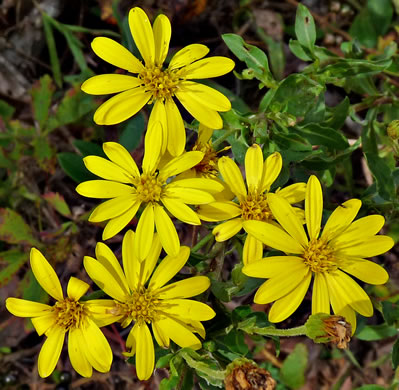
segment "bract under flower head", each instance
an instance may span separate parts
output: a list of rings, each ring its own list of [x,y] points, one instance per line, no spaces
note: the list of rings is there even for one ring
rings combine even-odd
[[[31,267],[36,278],[44,290],[57,301],[53,306],[16,298],[6,298],[6,308],[13,314],[20,317],[31,317],[33,325],[39,335],[45,334],[47,338],[40,351],[38,362],[38,369],[40,377],[47,377],[53,372],[60,356],[66,333],[68,332],[68,352],[72,366],[81,376],[91,377],[93,367],[100,372],[108,372],[112,362],[112,351],[105,337],[99,328],[115,321],[115,316],[107,314],[107,310],[114,305],[112,300],[96,300],[80,302],[79,300],[86,292],[89,287],[88,284],[74,277],[70,279],[67,289],[67,297],[64,298],[61,286],[56,273],[41,253],[37,249],[32,248],[30,258]]]
[[[194,333],[198,333],[201,337],[205,337],[205,330],[200,321],[208,320],[214,317],[215,313],[208,305],[194,300],[186,299],[204,292],[210,285],[209,279],[204,276],[190,277],[170,284],[166,284],[180,271],[188,259],[190,252],[188,247],[180,247],[176,256],[167,256],[156,266],[162,248],[158,235],[154,236],[148,256],[141,262],[135,255],[134,247],[138,244],[138,236],[133,232],[128,230],[123,239],[122,250],[123,270],[110,249],[103,242],[96,245],[96,259],[89,257],[85,257],[84,262],[85,269],[93,281],[105,292],[115,300],[115,305],[111,312],[119,319],[124,327],[134,321],[134,325],[129,334],[126,345],[130,352],[126,355],[131,356],[136,355],[136,368],[139,379],[145,380],[151,376],[154,368],[154,345],[149,325],[151,325],[153,336],[161,347],[168,348],[171,340],[183,348],[188,347],[196,349],[201,348],[201,342]]]
[[[196,178],[192,178],[177,180],[169,180],[173,177],[197,164],[203,158],[203,153],[198,151],[188,152],[174,158],[158,170],[161,152],[162,138],[161,124],[158,122],[149,128],[145,137],[145,150],[141,173],[132,157],[122,145],[109,141],[102,146],[109,160],[96,156],[89,156],[84,158],[84,162],[89,171],[105,179],[87,181],[80,184],[76,189],[79,194],[89,197],[111,199],[96,207],[88,220],[98,222],[109,220],[102,235],[104,240],[111,238],[124,228],[134,217],[140,206],[144,206],[137,228],[138,243],[134,250],[139,259],[144,259],[149,253],[155,226],[165,251],[172,255],[177,255],[180,247],[179,239],[174,224],[164,208],[181,221],[193,225],[200,225],[200,220],[196,213],[188,205],[206,204],[215,200],[212,194],[223,190],[223,186],[215,180]]]
[[[178,51],[172,58],[167,69],[163,64],[168,52],[171,33],[170,20],[164,15],[159,15],[152,25],[142,8],[136,7],[129,11],[129,24],[132,36],[143,59],[143,63],[121,45],[109,38],[101,37],[93,39],[92,46],[95,53],[105,61],[136,75],[110,74],[95,76],[87,80],[81,87],[84,92],[97,95],[119,93],[98,107],[94,117],[95,123],[108,125],[122,122],[138,112],[147,103],[154,103],[149,122],[161,120],[167,135],[165,146],[173,156],[181,155],[185,146],[185,130],[183,121],[174,99],[177,98],[192,116],[210,128],[221,129],[223,124],[218,111],[228,111],[231,107],[230,101],[222,94],[214,89],[189,80],[221,76],[233,70],[234,63],[231,59],[224,57],[203,58],[210,51],[206,46],[199,44],[189,45]]]
[[[377,234],[384,224],[384,217],[377,215],[370,215],[354,221],[362,202],[357,199],[348,200],[336,208],[321,232],[321,223],[323,208],[322,186],[315,176],[311,176],[307,185],[305,201],[306,234],[302,223],[287,200],[276,194],[268,194],[268,201],[271,211],[283,229],[268,223],[257,221],[245,221],[244,226],[247,231],[266,245],[284,252],[288,255],[268,257],[247,265],[243,269],[245,275],[269,279],[258,289],[254,299],[255,303],[267,303],[275,301],[269,313],[269,319],[273,322],[283,321],[295,311],[302,301],[314,276],[312,303],[312,314],[321,313],[330,314],[330,304],[334,313],[343,316],[352,326],[353,333],[356,327],[356,312],[368,317],[373,314],[373,306],[367,294],[348,274],[371,284],[384,284],[388,279],[388,274],[382,267],[366,259],[383,253],[390,249],[394,243],[391,237]]]

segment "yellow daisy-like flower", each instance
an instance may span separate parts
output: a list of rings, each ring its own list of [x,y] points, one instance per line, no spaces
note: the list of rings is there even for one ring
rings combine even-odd
[[[129,11],[129,24],[132,36],[143,59],[144,64],[120,44],[110,38],[98,37],[93,40],[92,47],[95,53],[104,60],[137,76],[113,74],[95,76],[87,80],[81,87],[84,92],[97,95],[119,93],[100,106],[94,116],[95,123],[108,125],[122,122],[138,112],[147,102],[154,103],[149,122],[160,120],[167,135],[165,139],[169,152],[174,156],[180,155],[184,150],[186,137],[184,124],[178,108],[174,101],[176,97],[192,116],[209,127],[219,130],[223,125],[219,112],[229,111],[231,107],[230,101],[222,94],[214,89],[191,80],[221,76],[231,71],[235,63],[229,58],[217,56],[203,59],[210,50],[205,46],[200,44],[187,45],[173,56],[167,69],[163,65],[168,52],[171,33],[171,23],[165,15],[160,15],[156,18],[152,27],[146,14],[142,9],[135,7]]]
[[[145,139],[145,152],[142,164],[142,170],[141,174],[134,160],[125,148],[119,144],[112,142],[104,143],[103,148],[105,153],[110,160],[96,156],[89,156],[84,158],[84,162],[88,170],[106,180],[94,180],[83,182],[77,186],[76,191],[83,196],[98,198],[112,198],[95,208],[89,219],[92,223],[109,220],[103,232],[103,240],[111,238],[124,228],[134,217],[142,203],[145,207],[139,220],[136,232],[138,237],[135,253],[140,259],[144,259],[149,253],[155,226],[165,250],[169,255],[177,255],[180,248],[180,242],[174,224],[165,209],[182,222],[194,225],[200,225],[201,221],[195,211],[187,205],[207,204],[215,200],[211,193],[223,191],[223,185],[211,179],[192,178],[176,180],[169,179],[195,165],[203,158],[203,153],[198,151],[188,152],[174,158],[161,168],[157,169],[161,154],[162,140],[159,121],[153,127],[148,129]]]
[[[53,372],[60,356],[66,334],[68,331],[68,353],[73,368],[81,375],[85,377],[91,377],[93,367],[100,372],[109,372],[112,361],[112,351],[105,337],[99,328],[115,321],[114,316],[106,314],[106,310],[113,307],[113,300],[91,300],[80,302],[79,300],[89,288],[88,284],[74,277],[70,279],[67,288],[67,297],[64,298],[60,282],[54,270],[41,253],[33,247],[30,254],[30,262],[33,273],[44,290],[57,301],[53,306],[41,303],[11,297],[6,299],[6,307],[13,315],[21,317],[32,317],[32,322],[39,335],[45,334],[47,337],[40,351],[38,361],[38,371],[40,376],[44,378],[49,376]]]
[[[282,167],[282,157],[277,151],[271,155],[264,161],[261,148],[256,143],[247,150],[245,158],[246,186],[240,170],[231,158],[223,157],[219,159],[218,166],[224,180],[238,199],[239,204],[229,200],[220,200],[207,205],[201,205],[197,212],[202,220],[213,222],[228,220],[212,229],[217,241],[222,242],[232,237],[244,228],[248,234],[244,243],[243,256],[243,262],[246,264],[262,257],[263,251],[262,243],[249,233],[244,224],[248,220],[254,220],[268,222],[272,221],[274,217],[268,205],[267,196],[271,186],[279,175]],[[304,200],[306,183],[296,183],[277,191],[278,194],[292,204]],[[298,214],[302,211],[298,209]]]
[[[269,320],[273,322],[283,321],[295,311],[302,301],[309,287],[313,274],[312,314],[321,313],[330,314],[330,304],[335,314],[344,316],[351,325],[354,333],[356,326],[356,312],[368,317],[373,314],[373,306],[367,294],[348,274],[352,275],[367,283],[379,285],[388,281],[388,274],[382,267],[364,258],[379,255],[389,250],[394,243],[391,237],[377,234],[384,224],[384,217],[377,215],[372,215],[361,218],[353,222],[361,206],[361,201],[357,199],[348,200],[335,209],[321,232],[321,224],[323,208],[323,198],[320,182],[315,176],[311,176],[307,185],[305,203],[306,233],[302,224],[287,200],[275,194],[268,194],[268,203],[273,214],[284,230],[271,224],[255,221],[248,221],[244,223],[246,229],[255,237],[270,247],[283,251],[288,255],[268,257],[247,265],[242,270],[246,275],[261,278],[269,278],[258,290],[253,301],[263,304],[275,301],[269,313]]]
[[[193,300],[186,299],[197,295],[205,291],[210,285],[209,277],[201,276],[190,277],[170,284],[166,284],[181,270],[190,255],[190,248],[182,246],[176,256],[166,256],[155,269],[162,248],[158,235],[154,236],[149,254],[144,261],[140,261],[134,254],[134,248],[138,243],[138,237],[134,232],[128,231],[124,237],[122,247],[123,270],[113,253],[104,243],[98,243],[96,249],[96,259],[89,257],[85,257],[84,262],[85,269],[95,283],[107,294],[115,299],[115,306],[110,311],[121,320],[122,326],[126,327],[134,320],[134,325],[129,334],[126,345],[130,351],[126,356],[132,356],[136,353],[136,367],[138,378],[144,381],[151,376],[154,369],[154,346],[152,336],[148,324],[151,324],[153,336],[159,345],[164,348],[168,348],[171,340],[183,348],[188,347],[196,349],[201,348],[201,342],[192,332],[198,333],[201,337],[205,338],[205,330],[200,321],[209,320],[215,316],[215,312],[206,304]]]

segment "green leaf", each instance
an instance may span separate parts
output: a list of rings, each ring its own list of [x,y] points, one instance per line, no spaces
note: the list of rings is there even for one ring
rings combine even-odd
[[[3,118],[4,121],[8,121],[11,118],[15,111],[15,108],[10,105],[3,100],[0,99],[0,118]]]
[[[39,124],[40,129],[44,128],[48,118],[51,101],[55,88],[49,75],[45,75],[37,82],[33,86],[30,92],[32,97],[33,109],[34,117]]]
[[[57,154],[58,161],[60,165],[64,172],[76,182],[79,183],[88,180],[98,179],[98,177],[90,173],[85,166],[83,162],[83,157],[76,154],[67,152]]]
[[[289,43],[289,47],[292,53],[298,58],[304,61],[312,61],[312,60],[311,56],[307,54],[305,50],[301,45],[298,40],[296,40],[290,39]]]
[[[73,141],[73,145],[78,149],[83,156],[84,157],[91,155],[94,155],[106,158],[106,155],[103,150],[101,146],[95,143],[76,139],[76,140]]]
[[[241,61],[245,62],[248,67],[248,72],[268,87],[274,87],[275,83],[274,79],[270,71],[267,56],[263,51],[255,46],[246,43],[241,36],[234,34],[223,34],[222,37],[224,41],[229,48]]]
[[[356,337],[361,340],[368,341],[374,341],[392,337],[397,335],[397,330],[394,326],[390,326],[386,324],[381,324],[379,325],[368,325],[363,328],[358,332],[356,333]]]
[[[382,310],[384,318],[388,325],[393,325],[398,319],[399,321],[399,304],[386,301],[382,301]]]
[[[392,366],[395,371],[399,364],[399,339],[397,339],[393,346],[392,351]]]
[[[52,168],[51,164],[48,164],[49,160],[54,156],[55,152],[49,143],[47,137],[39,136],[34,138],[32,142],[32,146],[34,147],[34,154],[40,166],[47,172],[51,172]]]
[[[0,272],[0,287],[3,287],[10,282],[11,278],[21,269],[28,260],[29,256],[27,252],[21,252],[17,250],[8,250],[0,253],[0,261],[3,263],[8,263],[8,265],[3,268]]]
[[[350,102],[347,96],[345,96],[345,98],[336,106],[332,108],[330,108],[331,116],[324,124],[325,126],[338,130],[342,128],[349,113],[350,103]]]
[[[281,369],[281,379],[286,385],[292,389],[297,389],[301,387],[305,384],[305,371],[307,367],[308,359],[308,351],[305,345],[301,343],[297,343],[293,351],[285,360]]]
[[[58,193],[56,192],[49,192],[41,196],[57,211],[57,212],[64,216],[69,217],[71,216],[71,212],[69,207],[65,201],[64,197]]]
[[[310,52],[313,52],[316,39],[316,30],[314,21],[313,17],[307,8],[302,4],[298,4],[296,15],[295,24],[295,33],[298,40],[300,44],[310,50]]]
[[[384,387],[377,385],[372,384],[370,385],[364,385],[353,390],[386,390],[386,387]]]
[[[31,229],[29,226],[19,214],[12,210],[7,208],[0,208],[0,240],[6,242],[10,244],[29,244],[34,246],[38,246],[40,245],[33,237]]]
[[[130,119],[122,126],[122,130],[119,137],[119,143],[125,147],[128,151],[132,151],[136,149],[140,142],[143,133],[145,129],[145,120],[144,116],[141,112],[136,115]]]

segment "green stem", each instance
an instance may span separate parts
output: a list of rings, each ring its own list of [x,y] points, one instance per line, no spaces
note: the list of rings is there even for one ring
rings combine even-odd
[[[230,129],[225,131],[223,135],[215,141],[211,143],[214,150],[216,150],[220,144],[224,141],[231,135],[240,130],[235,128],[234,129]]]
[[[191,251],[194,252],[196,252],[208,243],[214,236],[212,233],[212,232],[209,233],[203,238],[193,247]]]
[[[284,337],[301,336],[306,334],[305,327],[305,325],[304,325],[293,328],[287,329],[277,329],[273,327],[258,328],[254,329],[253,330],[253,334],[254,333],[265,336],[279,336]]]

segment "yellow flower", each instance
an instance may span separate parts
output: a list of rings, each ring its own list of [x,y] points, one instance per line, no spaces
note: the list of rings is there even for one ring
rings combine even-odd
[[[154,103],[149,122],[161,120],[167,135],[165,139],[169,152],[176,157],[184,151],[186,137],[184,123],[174,99],[176,97],[192,116],[209,127],[219,129],[224,125],[218,111],[229,111],[232,105],[225,96],[214,89],[190,80],[221,76],[233,70],[234,63],[231,59],[224,57],[203,58],[210,51],[206,46],[199,44],[189,45],[178,51],[172,58],[167,69],[163,65],[168,52],[171,33],[170,20],[164,15],[160,15],[156,18],[152,27],[146,14],[142,9],[135,7],[129,11],[129,24],[132,36],[143,59],[144,64],[126,49],[112,39],[101,37],[95,38],[92,43],[93,50],[102,59],[137,76],[114,74],[96,75],[82,84],[82,90],[88,93],[97,95],[119,93],[100,106],[94,116],[95,123],[108,125],[122,122],[138,112],[147,102]]]
[[[115,321],[115,316],[107,315],[106,311],[115,304],[110,300],[90,300],[79,303],[79,300],[89,288],[88,284],[74,277],[70,278],[67,288],[67,297],[64,298],[60,282],[54,270],[38,249],[32,248],[30,255],[30,262],[34,275],[44,290],[57,301],[53,306],[41,303],[15,298],[7,298],[6,307],[13,315],[21,317],[32,317],[32,322],[39,335],[45,334],[47,337],[41,349],[38,360],[38,370],[41,377],[48,377],[53,371],[59,359],[63,345],[66,333],[69,332],[68,339],[68,352],[72,367],[81,375],[89,378],[92,374],[92,367],[101,372],[108,372],[112,362],[112,351],[105,337],[99,328]]]
[[[146,206],[140,217],[136,231],[138,238],[135,253],[142,261],[149,253],[155,226],[165,250],[168,254],[177,255],[180,248],[179,238],[173,223],[164,207],[176,218],[188,224],[197,225],[201,224],[199,217],[187,204],[206,204],[212,202],[215,198],[210,194],[223,190],[223,186],[214,180],[197,178],[192,178],[170,181],[169,178],[189,169],[202,159],[203,153],[198,151],[188,152],[174,158],[157,171],[161,153],[162,141],[159,121],[149,129],[145,137],[145,149],[141,175],[135,162],[127,150],[117,143],[111,142],[104,143],[103,148],[105,153],[110,160],[96,156],[89,156],[84,159],[85,166],[93,173],[106,180],[93,180],[84,182],[78,185],[76,189],[78,193],[84,196],[96,198],[112,198],[95,208],[89,219],[92,223],[109,220],[103,232],[103,240],[111,238],[124,228],[134,217],[141,204]]]
[[[238,199],[239,204],[229,200],[219,200],[207,205],[201,205],[197,212],[202,220],[213,222],[228,220],[212,229],[217,241],[222,242],[232,237],[244,228],[248,234],[244,243],[243,256],[244,265],[261,258],[263,253],[262,243],[249,233],[244,224],[248,220],[254,220],[267,222],[272,221],[274,217],[268,205],[267,196],[271,186],[279,175],[282,167],[282,157],[277,151],[271,155],[264,161],[261,148],[256,143],[248,149],[245,157],[246,187],[240,169],[231,158],[223,157],[219,159],[218,166],[224,180]],[[275,192],[283,197],[290,203],[296,203],[304,199],[306,184],[302,183],[296,183]],[[298,214],[302,211],[297,209]]]
[[[261,278],[269,278],[257,291],[254,301],[261,304],[275,302],[269,313],[269,320],[273,322],[283,321],[295,311],[302,301],[309,287],[313,274],[314,278],[312,302],[312,314],[321,313],[330,314],[330,303],[335,314],[343,316],[352,325],[353,333],[356,327],[356,312],[368,317],[373,314],[373,306],[367,294],[348,274],[370,284],[384,284],[388,279],[388,274],[382,267],[363,258],[379,255],[390,249],[394,243],[391,237],[377,234],[384,224],[384,217],[377,215],[372,215],[361,218],[353,222],[361,206],[361,201],[357,199],[348,200],[334,210],[321,233],[321,223],[323,208],[322,186],[315,176],[311,176],[307,185],[305,201],[306,234],[303,225],[287,201],[276,194],[269,194],[268,199],[269,206],[275,217],[285,231],[271,224],[255,221],[244,222],[245,229],[265,244],[286,253],[287,255],[268,257],[247,265],[242,270],[246,275]]]
[[[117,316],[121,317],[122,326],[126,327],[134,320],[134,325],[129,334],[126,345],[130,351],[126,356],[132,356],[136,353],[136,367],[138,378],[142,380],[148,379],[152,374],[154,367],[154,346],[152,336],[148,324],[151,324],[152,334],[159,345],[164,348],[168,348],[171,340],[181,347],[200,348],[202,343],[192,332],[198,333],[201,337],[205,338],[205,330],[200,321],[209,320],[215,316],[214,311],[206,304],[193,300],[185,299],[199,294],[205,291],[210,285],[209,279],[204,276],[198,276],[187,278],[173,283],[167,284],[185,264],[190,254],[190,248],[182,246],[176,256],[166,256],[154,271],[162,248],[158,235],[154,235],[149,254],[144,261],[140,261],[134,254],[134,250],[138,237],[134,232],[128,231],[124,237],[122,247],[123,270],[113,253],[104,243],[98,243],[96,249],[96,259],[89,257],[85,257],[84,262],[85,269],[95,283],[107,294],[115,299],[115,306],[111,311]]]

